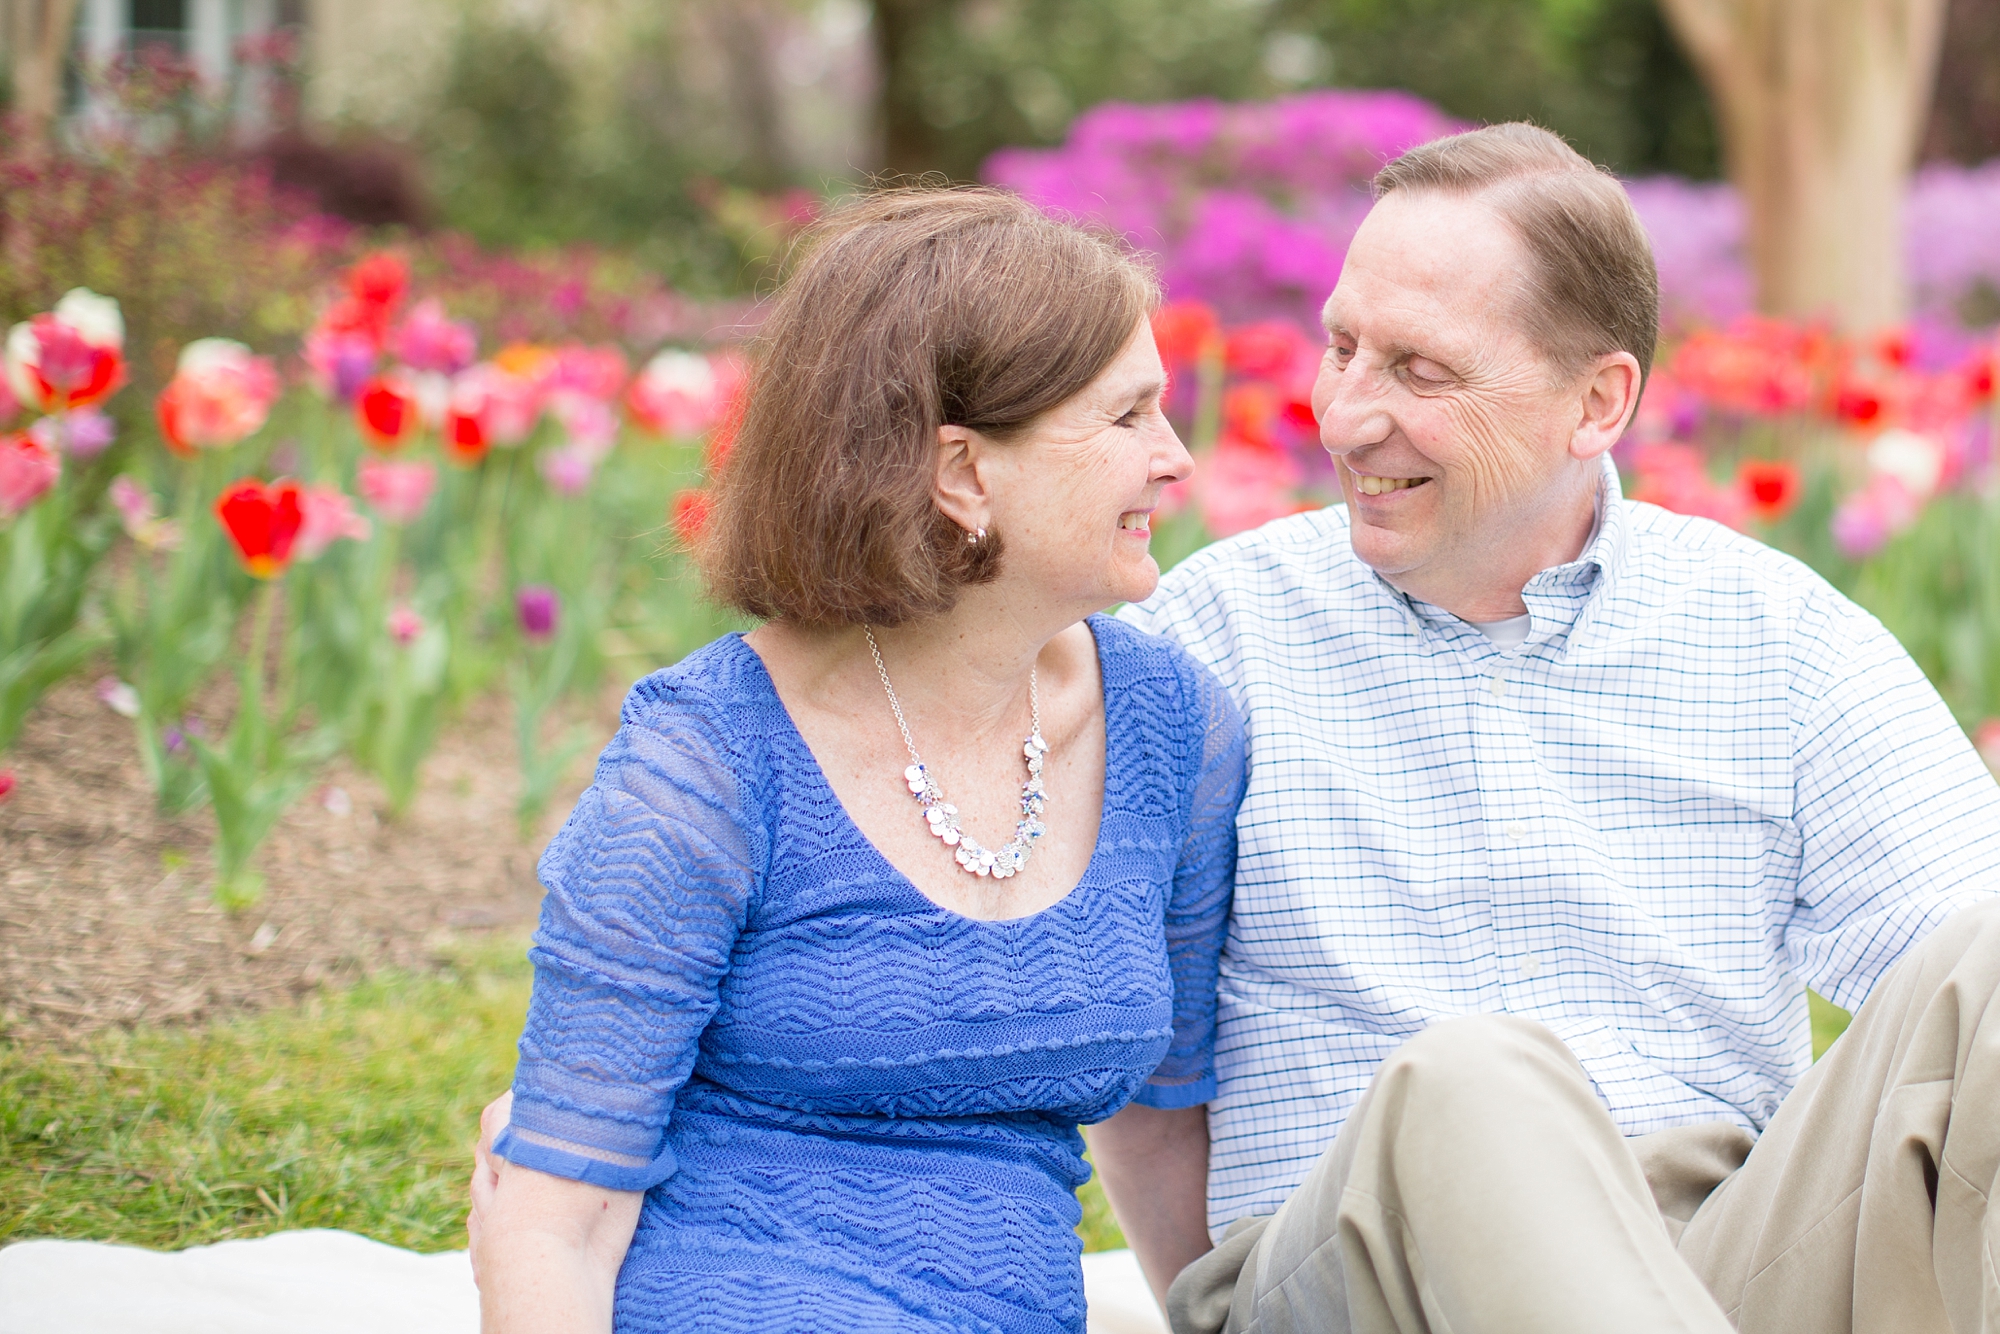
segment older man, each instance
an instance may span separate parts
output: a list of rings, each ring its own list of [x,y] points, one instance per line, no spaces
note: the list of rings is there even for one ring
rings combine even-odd
[[[1314,402],[1348,502],[1215,545],[1178,567],[1131,620],[1175,638],[1220,675],[1246,714],[1253,757],[1221,996],[1218,1099],[1205,1112],[1128,1109],[1092,1136],[1107,1190],[1178,1331],[2000,1331],[2000,1220],[1985,1209],[2000,1170],[2000,916],[1986,905],[2000,884],[2000,794],[1920,671],[1880,625],[1800,564],[1713,524],[1623,500],[1607,456],[1634,413],[1653,350],[1658,298],[1649,246],[1622,189],[1550,134],[1514,124],[1427,144],[1389,165],[1324,314],[1330,342]],[[1828,1059],[1811,1067],[1805,984],[1860,1013]]]

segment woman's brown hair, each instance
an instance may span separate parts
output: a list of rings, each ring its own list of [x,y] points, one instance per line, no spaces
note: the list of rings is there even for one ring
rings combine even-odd
[[[858,198],[814,228],[752,346],[753,368],[742,426],[719,479],[697,556],[717,600],[752,615],[814,625],[891,624],[950,610],[962,587],[996,577],[1004,544],[997,530],[975,544],[933,504],[939,427],[959,424],[1004,443],[1091,382],[1109,366],[1159,299],[1152,273],[1110,241],[1049,218],[1017,196],[989,189],[886,190]]]

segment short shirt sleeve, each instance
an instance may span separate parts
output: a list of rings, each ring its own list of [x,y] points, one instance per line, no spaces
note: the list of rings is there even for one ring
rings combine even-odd
[[[514,1082],[511,1121],[495,1143],[496,1153],[513,1163],[616,1190],[643,1191],[672,1175],[675,1165],[664,1138],[676,1094],[693,1069],[700,1035],[718,1009],[718,989],[761,882],[767,837],[741,759],[731,753],[727,720],[713,701],[661,674],[641,682],[626,702],[621,728],[600,757],[594,781],[539,862],[546,895],[533,947],[534,984]]]
[[[1173,1034],[1168,1053],[1133,1101],[1162,1110],[1189,1107],[1210,1101],[1217,1091],[1214,1056],[1219,965],[1233,893],[1236,856],[1236,815],[1244,793],[1247,762],[1242,717],[1215,677],[1177,646],[1162,641],[1181,679],[1188,758],[1183,807],[1185,832],[1165,913],[1165,933],[1174,989]]]

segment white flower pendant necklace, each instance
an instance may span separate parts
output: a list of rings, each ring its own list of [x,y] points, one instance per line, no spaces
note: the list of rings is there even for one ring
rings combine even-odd
[[[929,831],[954,851],[955,863],[968,874],[1005,880],[1022,870],[1036,841],[1048,831],[1041,817],[1047,799],[1042,779],[1044,758],[1049,748],[1040,731],[1037,679],[1033,667],[1030,672],[1031,732],[1023,744],[1028,776],[1021,793],[1021,816],[1009,841],[997,851],[984,848],[962,830],[956,806],[946,801],[940,787],[921,760],[870,626],[863,628],[882,683],[912,762],[904,771],[905,782],[921,806]]]

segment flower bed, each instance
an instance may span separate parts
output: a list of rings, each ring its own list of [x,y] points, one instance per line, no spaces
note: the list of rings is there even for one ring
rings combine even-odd
[[[9,334],[0,427],[26,413],[25,427],[0,438],[0,750],[47,686],[106,651],[117,668],[100,689],[106,707],[128,716],[156,799],[170,812],[206,804],[215,816],[215,897],[229,907],[254,902],[262,886],[254,855],[278,818],[337,754],[374,775],[396,815],[414,800],[424,760],[447,713],[492,686],[511,697],[524,825],[537,817],[584,737],[544,725],[558,699],[595,683],[610,652],[667,662],[719,628],[695,600],[668,538],[675,497],[702,469],[702,439],[724,418],[740,380],[732,355],[669,349],[635,373],[616,344],[512,343],[479,361],[477,332],[434,298],[414,299],[404,259],[379,251],[352,265],[324,295],[289,389],[278,363],[231,339],[200,338],[181,348],[140,440],[110,450],[116,424],[103,411],[126,379],[124,327],[116,301],[79,289]],[[225,678],[235,686],[227,725],[201,728],[190,703]]]

